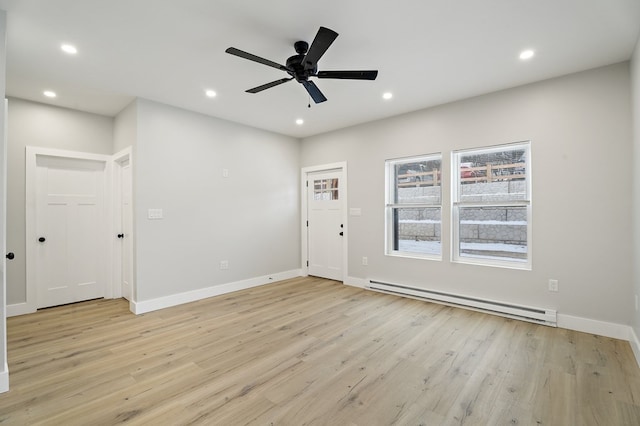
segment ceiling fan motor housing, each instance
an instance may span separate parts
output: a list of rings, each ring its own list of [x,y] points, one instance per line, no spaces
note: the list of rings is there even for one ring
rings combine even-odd
[[[298,41],[294,43],[294,48],[296,52],[300,55],[304,55],[307,53],[309,46],[308,42],[302,41]]]
[[[303,81],[307,81],[309,77],[317,73],[317,65],[315,65],[311,68],[307,69],[306,70],[303,62],[306,55],[304,53],[289,57],[286,62],[287,72],[299,82]],[[303,42],[296,42],[299,43],[305,43]]]

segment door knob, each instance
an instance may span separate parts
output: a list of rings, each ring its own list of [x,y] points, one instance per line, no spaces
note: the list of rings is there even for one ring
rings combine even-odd
[[[46,238],[42,237],[41,237],[37,240],[40,242],[45,242],[46,240]]]
[[[6,258],[10,260],[12,260],[16,257],[15,256],[13,252],[10,252],[6,254]]]
[[[124,238],[124,234],[122,233],[118,234],[117,233],[117,238],[121,238],[120,239]]]

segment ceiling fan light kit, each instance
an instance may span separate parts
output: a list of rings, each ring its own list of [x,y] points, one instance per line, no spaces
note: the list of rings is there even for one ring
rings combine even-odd
[[[318,71],[317,63],[335,40],[339,34],[334,31],[324,27],[320,27],[311,45],[304,41],[298,41],[293,45],[297,54],[287,58],[286,66],[260,57],[233,47],[226,49],[226,53],[269,66],[286,72],[290,77],[280,79],[246,90],[247,93],[257,93],[295,79],[298,82],[302,84],[316,104],[328,100],[316,85],[308,79],[312,77],[323,79],[376,80],[378,70]]]

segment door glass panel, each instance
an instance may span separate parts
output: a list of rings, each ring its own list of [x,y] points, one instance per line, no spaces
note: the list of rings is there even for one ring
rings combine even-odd
[[[313,189],[314,187],[314,200],[318,201],[322,201],[339,200],[339,179],[334,178],[332,179],[322,179],[314,180]]]

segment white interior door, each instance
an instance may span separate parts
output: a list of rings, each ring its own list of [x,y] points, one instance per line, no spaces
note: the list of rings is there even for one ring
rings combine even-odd
[[[6,204],[7,198],[6,171],[7,145],[7,101],[6,98],[0,107],[0,141],[0,253],[4,255],[6,250]],[[13,252],[10,256],[8,253],[0,261],[0,369],[0,393],[5,392],[9,390],[9,375],[7,357],[6,322],[6,258],[13,258]],[[2,29],[2,38],[4,38],[4,16],[0,12],[0,26]]]
[[[308,271],[309,275],[317,276],[340,281],[343,281],[343,239],[345,230],[343,220],[343,198],[342,170],[313,173],[307,174],[307,213]]]
[[[120,164],[121,180],[121,187],[120,191],[121,197],[120,201],[121,223],[121,232],[118,236],[121,241],[121,278],[122,296],[131,302],[133,295],[133,288],[132,253],[133,249],[132,245],[133,241],[132,234],[133,230],[132,221],[132,170],[130,161],[128,159]]]
[[[36,298],[37,308],[41,308],[97,298],[104,297],[106,280],[106,228],[104,207],[105,187],[105,162],[59,157],[37,156],[36,163],[36,228],[38,237],[36,259]]]

